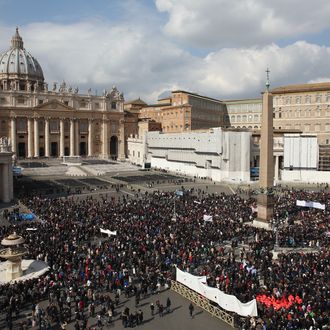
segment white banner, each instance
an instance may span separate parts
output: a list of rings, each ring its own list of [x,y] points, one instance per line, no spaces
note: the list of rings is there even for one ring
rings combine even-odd
[[[206,276],[194,276],[186,272],[181,271],[180,269],[176,268],[176,280],[181,283],[185,285],[191,289],[204,296],[208,299],[216,303],[225,310],[237,313],[238,315],[245,316],[258,316],[256,298],[246,303],[241,302],[233,295],[227,294],[216,288],[210,287],[206,285]]]
[[[117,235],[117,231],[112,231],[105,229],[100,228],[100,232],[103,233],[107,234],[109,237],[112,235],[116,236]]]
[[[206,283],[206,276],[195,276],[189,273],[181,271],[180,269],[176,268],[176,280],[181,283],[185,285],[195,291],[198,292],[200,283]]]
[[[207,222],[213,222],[213,216],[209,215],[204,214],[206,215],[203,216],[203,220]]]
[[[322,204],[318,202],[307,201],[303,200],[297,200],[296,203],[297,206],[308,207],[324,210],[325,210],[325,204]]]

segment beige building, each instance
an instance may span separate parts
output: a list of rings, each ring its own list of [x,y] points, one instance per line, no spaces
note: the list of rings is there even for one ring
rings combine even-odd
[[[205,129],[215,127],[228,126],[226,108],[225,103],[219,100],[184,91],[178,90],[172,92],[169,98],[160,99],[157,104],[145,106],[141,106],[139,117],[141,119],[149,119],[161,123],[162,131],[168,133],[175,133],[199,129]]]
[[[24,158],[77,156],[100,157],[104,158],[125,159],[125,119],[123,94],[114,87],[109,91],[105,90],[101,96],[93,95],[91,89],[85,94],[80,94],[78,88],[74,88],[63,82],[59,85],[55,82],[50,90],[45,80],[42,69],[37,60],[24,48],[22,39],[17,30],[12,39],[10,49],[0,55],[0,120],[1,136],[7,136],[10,140],[12,150],[17,157]]]
[[[253,99],[229,100],[224,101],[226,105],[227,111],[227,115],[226,122],[230,121],[230,126],[237,128],[260,129],[261,125],[262,102],[262,98],[257,98]]]
[[[274,97],[273,103],[274,117],[274,127],[276,128],[295,129],[300,130],[304,133],[310,133],[317,134],[319,145],[330,144],[330,82],[325,83],[299,84],[275,88],[271,91]]]

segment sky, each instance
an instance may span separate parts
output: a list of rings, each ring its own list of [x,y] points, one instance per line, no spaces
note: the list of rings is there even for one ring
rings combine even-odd
[[[289,84],[330,81],[330,0],[324,0],[120,0],[58,0],[54,1],[36,0],[0,0],[0,53],[9,49],[11,37],[18,26],[26,48],[38,61],[43,69],[45,79],[51,87],[53,82],[65,82],[84,91],[90,88],[100,95],[105,89],[110,90],[114,84],[123,93],[126,101],[141,98],[150,104],[170,91],[180,89],[223,100],[259,97],[265,86],[266,70],[269,66],[271,88]]]

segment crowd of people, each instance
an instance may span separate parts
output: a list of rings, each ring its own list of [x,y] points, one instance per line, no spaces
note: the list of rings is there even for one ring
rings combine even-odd
[[[4,237],[14,230],[25,237],[29,249],[26,258],[46,261],[50,267],[50,271],[38,279],[0,286],[0,295],[4,297],[0,307],[7,312],[6,320],[9,325],[12,317],[28,304],[32,303],[37,322],[42,320],[36,308],[40,300],[49,299],[49,312],[58,323],[76,322],[76,329],[87,329],[88,317],[95,305],[101,306],[102,316],[115,314],[116,301],[102,294],[108,292],[123,295],[141,297],[154,293],[161,287],[169,287],[171,279],[175,279],[175,266],[194,275],[207,275],[208,284],[236,297],[245,302],[258,297],[258,317],[235,317],[238,327],[242,329],[322,329],[329,325],[330,291],[328,278],[330,269],[329,254],[329,192],[313,192],[283,189],[275,197],[274,217],[286,220],[278,229],[278,242],[281,247],[297,247],[302,249],[288,254],[280,254],[277,260],[272,259],[272,250],[276,241],[274,232],[247,225],[254,217],[253,211],[255,202],[253,198],[245,199],[236,194],[196,194],[192,191],[184,190],[183,196],[159,191],[143,194],[134,199],[124,197],[113,199],[98,196],[82,198],[25,198],[22,202],[40,219],[32,224],[37,231],[26,231],[26,225],[0,227],[0,236]],[[296,199],[315,200],[326,204],[325,210],[299,208],[295,204]],[[136,312],[122,315],[123,325],[144,321],[138,308]],[[105,228],[117,233],[109,237],[101,237],[100,228]],[[297,297],[290,305],[284,303],[290,296]],[[203,217],[212,214],[213,221],[204,222]],[[173,211],[174,201],[177,214],[173,222]],[[313,248],[311,253],[303,251],[307,247]],[[267,303],[273,299],[283,304]],[[244,243],[244,247],[237,248],[239,243]]]

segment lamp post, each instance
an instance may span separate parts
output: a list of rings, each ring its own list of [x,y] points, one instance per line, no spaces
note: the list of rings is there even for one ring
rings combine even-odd
[[[279,230],[283,225],[285,221],[283,219],[277,218],[272,218],[271,221],[272,229],[275,234],[275,240],[274,251],[278,251],[279,247]]]

